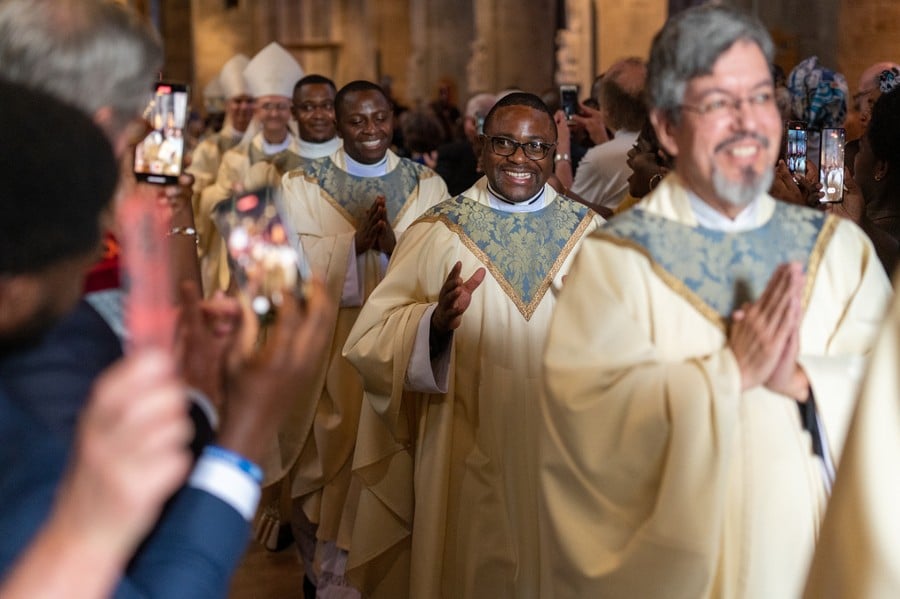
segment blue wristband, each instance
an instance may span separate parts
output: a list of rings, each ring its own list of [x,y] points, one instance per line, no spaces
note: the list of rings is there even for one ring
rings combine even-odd
[[[207,445],[203,451],[204,454],[227,462],[235,466],[250,476],[257,484],[261,484],[263,480],[263,471],[258,465],[238,454],[234,452],[216,445]]]

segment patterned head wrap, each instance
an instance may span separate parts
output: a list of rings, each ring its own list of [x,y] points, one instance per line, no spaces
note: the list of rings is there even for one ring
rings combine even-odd
[[[792,100],[792,111],[795,118],[806,121],[810,129],[818,129],[828,127],[839,127],[843,125],[847,111],[848,85],[843,75],[820,66],[815,55],[800,62],[790,73],[787,84]]]
[[[894,67],[890,69],[882,71],[879,75],[879,85],[881,93],[885,93],[895,90],[900,84],[900,69]]]

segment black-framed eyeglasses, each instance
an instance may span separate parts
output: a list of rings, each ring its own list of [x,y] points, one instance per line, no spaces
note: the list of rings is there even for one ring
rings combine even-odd
[[[521,147],[525,156],[529,159],[537,161],[544,158],[556,147],[557,143],[548,143],[536,141],[520,142],[501,136],[495,136],[483,135],[482,137],[490,141],[492,152],[500,156],[510,157]]]
[[[722,94],[716,95],[699,105],[689,105],[683,104],[679,106],[682,110],[686,110],[711,118],[719,118],[727,116],[733,116],[740,113],[742,106],[748,106],[751,110],[766,109],[775,106],[775,97],[774,90],[766,89],[742,98]]]

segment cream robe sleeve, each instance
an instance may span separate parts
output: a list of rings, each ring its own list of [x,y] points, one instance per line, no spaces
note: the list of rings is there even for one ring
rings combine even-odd
[[[442,225],[420,222],[407,230],[390,263],[386,277],[367,300],[344,347],[344,355],[362,374],[365,390],[353,467],[354,476],[362,485],[347,570],[352,581],[372,597],[399,597],[408,594],[411,583],[409,565],[414,505],[415,453],[417,448],[420,402],[434,399],[429,418],[438,419],[438,429],[452,421],[452,393],[445,395],[426,395],[403,391],[405,378],[419,322],[429,305],[437,299],[441,286],[461,251],[460,239]],[[451,356],[450,377],[452,382],[455,364]]]
[[[890,284],[870,240],[860,228],[845,219],[835,219],[834,233],[820,261],[807,276],[815,277],[801,328],[801,353],[799,360],[809,379],[835,460],[839,460],[868,351],[871,347],[891,294]]]
[[[900,299],[896,297],[872,356],[848,436],[843,457],[828,510],[826,514],[804,596],[810,599],[822,599],[851,597],[892,599],[900,596],[900,553],[897,546],[897,539],[900,528],[900,477],[897,473],[900,462]]]
[[[348,221],[325,199],[321,197],[322,191],[317,185],[307,180],[302,171],[294,171],[286,174],[281,181],[284,197],[284,207],[287,218],[299,235],[299,239],[314,271],[325,280],[329,295],[335,303],[340,301],[348,266],[354,246],[354,240],[356,231],[354,225]]]
[[[406,372],[413,343],[421,317],[430,305],[437,301],[440,289],[460,252],[460,239],[441,224],[419,223],[407,230],[392,259],[385,279],[369,297],[361,312],[344,348],[344,354],[361,373],[368,397],[389,428],[400,438],[407,436],[397,426]],[[463,277],[472,276],[464,272]]]
[[[668,581],[676,571],[678,591],[664,596],[694,598],[703,596],[720,532],[708,523],[721,521],[725,479],[741,396],[740,373],[722,333],[706,330],[701,334],[721,336],[720,351],[678,362],[663,361],[652,341],[654,321],[660,307],[651,305],[661,283],[652,273],[644,256],[593,237],[585,241],[564,287],[553,318],[544,361],[546,397],[542,406],[544,429],[540,439],[544,545],[555,597],[638,597],[660,593],[660,568],[665,568]]]

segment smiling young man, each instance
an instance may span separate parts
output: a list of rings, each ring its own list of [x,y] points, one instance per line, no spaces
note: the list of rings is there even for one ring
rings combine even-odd
[[[345,354],[363,375],[367,396],[362,413],[353,474],[364,482],[350,554],[350,572],[370,582],[365,590],[378,597],[538,597],[541,590],[536,477],[540,357],[558,290],[579,241],[602,220],[583,206],[560,198],[546,182],[552,171],[557,130],[550,112],[536,95],[515,92],[498,101],[486,117],[477,150],[484,177],[464,193],[429,210],[407,230],[395,252],[389,272],[365,304],[345,347]]]
[[[303,158],[316,159],[330,155],[337,150],[341,143],[336,131],[334,103],[337,90],[333,82],[324,76],[312,74],[301,79],[295,86],[293,96],[292,113],[297,122],[300,141],[300,154]]]
[[[774,200],[768,193],[782,133],[769,66],[773,49],[769,35],[756,20],[728,7],[708,6],[685,11],[670,20],[652,43],[648,77],[650,115],[662,147],[675,158],[675,169],[641,203],[612,221],[583,244],[555,313],[544,360],[546,392],[541,421],[541,489],[545,544],[556,597],[799,597],[842,445],[863,360],[891,289],[867,236],[849,221]]]
[[[338,132],[344,144],[329,156],[286,174],[283,180],[284,205],[313,268],[326,279],[330,296],[342,306],[335,321],[329,357],[323,362],[318,385],[297,392],[304,397],[285,429],[280,449],[284,476],[293,466],[292,495],[295,500],[295,533],[308,566],[307,575],[318,588],[318,597],[349,592],[343,575],[356,501],[348,496],[360,408],[363,396],[361,381],[352,366],[341,356],[341,349],[365,299],[383,276],[398,237],[422,212],[448,197],[445,182],[427,167],[395,155],[389,148],[393,133],[393,108],[380,87],[367,81],[355,81],[340,89],[333,102]]]

